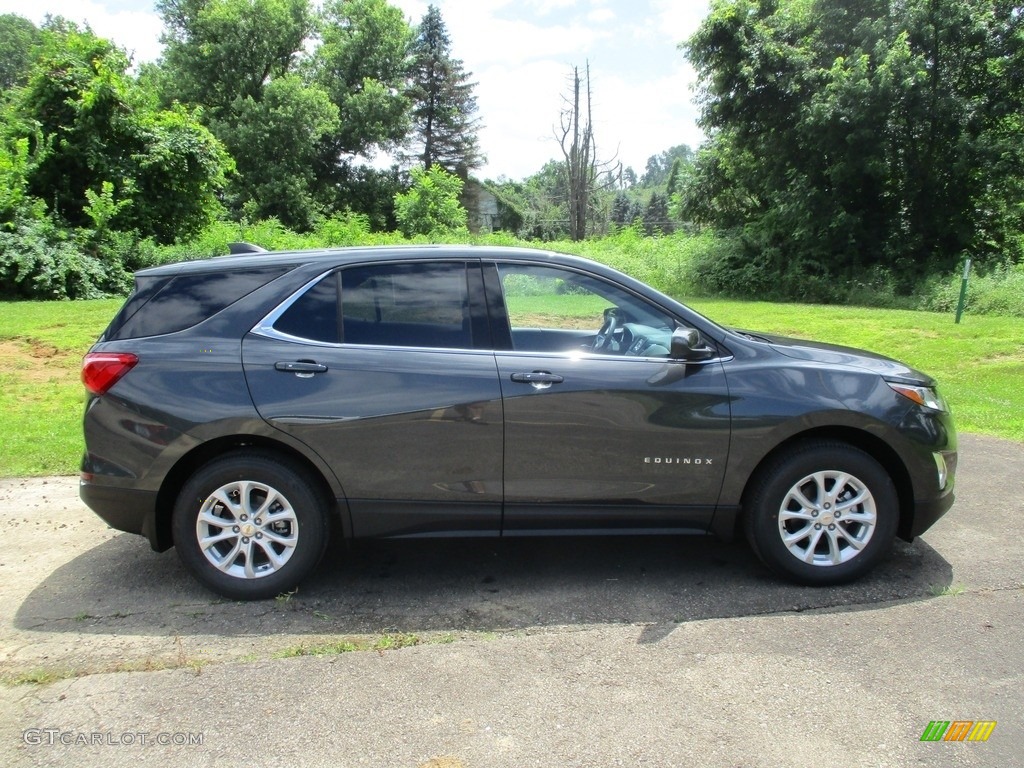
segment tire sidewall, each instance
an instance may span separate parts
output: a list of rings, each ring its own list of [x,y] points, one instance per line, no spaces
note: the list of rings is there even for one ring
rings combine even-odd
[[[324,552],[328,538],[328,522],[324,500],[305,472],[291,462],[257,453],[226,456],[200,468],[186,483],[176,501],[172,516],[172,532],[179,557],[190,573],[209,589],[227,598],[238,600],[266,599],[294,589],[315,568]],[[295,514],[298,535],[295,549],[288,561],[274,573],[254,579],[239,578],[223,573],[207,560],[199,545],[196,527],[199,511],[215,489],[241,479],[269,485],[287,499]]]
[[[812,585],[827,585],[847,582],[860,577],[873,568],[890,550],[898,524],[899,510],[898,495],[889,474],[875,459],[857,448],[836,443],[819,443],[805,445],[781,457],[762,475],[753,496],[748,515],[748,537],[757,554],[772,570],[800,583]],[[866,486],[874,498],[876,513],[875,527],[870,540],[861,552],[847,562],[832,566],[816,566],[801,561],[790,552],[783,542],[779,530],[779,517],[783,499],[800,480],[819,471],[840,471],[848,473]]]

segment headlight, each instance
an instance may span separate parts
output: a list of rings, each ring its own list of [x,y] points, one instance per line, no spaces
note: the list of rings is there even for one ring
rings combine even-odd
[[[888,386],[899,394],[924,407],[943,412],[948,412],[948,406],[935,388],[919,386],[887,381]]]

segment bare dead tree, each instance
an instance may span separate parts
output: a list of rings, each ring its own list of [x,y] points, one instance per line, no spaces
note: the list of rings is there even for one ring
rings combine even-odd
[[[597,160],[597,147],[592,124],[592,97],[588,61],[585,68],[585,93],[580,94],[584,86],[577,66],[572,67],[572,97],[562,97],[565,104],[561,112],[559,126],[555,131],[555,137],[559,143],[565,160],[564,171],[566,181],[570,236],[573,241],[583,240],[587,235],[588,216],[598,188],[611,182],[598,183],[602,174],[607,179],[614,179],[618,174],[611,169],[618,164],[615,159],[602,163]]]

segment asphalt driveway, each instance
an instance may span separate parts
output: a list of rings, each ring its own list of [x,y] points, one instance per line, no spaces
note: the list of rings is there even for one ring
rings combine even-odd
[[[711,766],[1024,765],[1024,571],[1016,535],[1024,508],[1024,445],[962,435],[957,504],[948,516],[914,544],[897,543],[889,560],[867,579],[842,588],[810,589],[773,580],[742,545],[678,538],[432,541],[336,547],[315,577],[293,595],[257,604],[225,603],[191,582],[173,551],[155,555],[142,539],[110,530],[78,502],[75,478],[0,481],[0,510],[7,529],[0,555],[0,675],[0,763],[20,765],[353,765],[467,768],[490,766]],[[987,742],[920,742],[920,735],[932,721],[996,721]],[[376,649],[340,653],[342,642]]]

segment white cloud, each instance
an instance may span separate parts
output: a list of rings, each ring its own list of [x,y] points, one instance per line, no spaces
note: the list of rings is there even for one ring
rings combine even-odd
[[[553,128],[557,122],[567,69],[561,62],[547,60],[531,62],[515,70],[495,67],[481,73],[481,82],[487,82],[487,89],[478,89],[479,107],[485,126],[480,135],[481,145],[488,159],[488,165],[480,174],[493,179],[502,174],[512,178],[523,178],[534,173],[560,152],[554,139]]]
[[[484,124],[480,137],[482,149],[489,161],[481,176],[522,178],[538,171],[545,162],[561,155],[551,131],[557,121],[571,66],[590,62],[593,82],[595,129],[603,156],[609,157],[619,147],[619,159],[641,172],[648,157],[681,142],[696,146],[701,140],[690,86],[695,78],[676,45],[694,32],[708,10],[708,2],[672,0],[434,0],[447,24],[455,57],[462,58],[475,83],[480,116]],[[110,38],[135,55],[135,62],[155,60],[160,54],[161,19],[140,0],[47,0],[27,13],[24,0],[0,0],[0,12],[20,13],[38,24],[47,13],[87,22],[97,34]],[[419,23],[431,0],[391,0],[414,23]]]
[[[697,109],[693,103],[689,85],[693,79],[692,69],[684,62],[661,77],[640,83],[615,74],[601,76],[600,81],[595,81],[594,112],[595,134],[603,156],[610,156],[618,147],[619,159],[626,166],[631,166],[641,174],[648,158],[678,144],[687,144],[695,148],[704,137],[696,125]]]
[[[28,8],[23,0],[0,0],[0,13],[13,13],[24,16],[38,25],[42,23],[46,15],[61,16],[80,25],[87,23],[96,34],[112,40],[133,55],[135,63],[152,61],[159,57],[162,47],[159,42],[162,24],[158,16],[151,10],[114,10],[106,3],[89,0],[46,0],[45,6],[35,4]]]
[[[526,0],[525,6],[535,9],[538,14],[545,17],[562,9],[573,7],[577,5],[577,0]]]
[[[603,24],[612,21],[616,18],[615,12],[608,8],[596,8],[588,13],[586,17],[589,22],[597,24]]]
[[[696,31],[700,23],[708,14],[710,2],[706,0],[699,2],[680,2],[676,0],[650,0],[653,12],[653,23],[652,28],[659,33],[677,43],[681,43]]]

